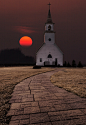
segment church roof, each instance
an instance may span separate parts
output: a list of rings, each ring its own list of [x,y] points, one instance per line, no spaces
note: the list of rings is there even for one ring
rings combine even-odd
[[[54,47],[55,45],[57,49],[64,55],[64,54],[56,44],[54,42]]]
[[[36,53],[36,56],[38,52],[43,46],[44,44],[45,46],[45,43],[43,43]]]
[[[42,45],[38,50],[36,54],[37,56],[37,54],[42,48],[46,46],[46,44],[44,42]],[[54,45],[52,46],[55,46],[64,56],[64,54],[56,44],[55,43],[50,46]]]

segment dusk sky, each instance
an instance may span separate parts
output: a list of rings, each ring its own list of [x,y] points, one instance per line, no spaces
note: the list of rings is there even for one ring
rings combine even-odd
[[[21,50],[25,55],[32,56],[36,57],[36,53],[38,50],[42,45],[44,41],[44,37],[45,23],[47,21],[47,17],[49,8],[47,4],[50,2],[51,4],[50,10],[51,10],[52,21],[55,23],[54,28],[54,29],[56,32],[56,43],[57,45],[61,50],[64,54],[64,61],[70,62],[71,63],[73,59],[78,63],[80,61],[84,64],[86,64],[86,0],[0,0],[0,50],[18,48],[22,49]],[[19,39],[23,36],[28,36],[32,38],[33,42],[32,46],[28,47],[26,47],[20,46],[19,41]]]

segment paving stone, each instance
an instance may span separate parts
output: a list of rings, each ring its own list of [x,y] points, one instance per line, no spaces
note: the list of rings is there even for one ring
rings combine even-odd
[[[38,124],[28,124],[31,125],[41,125],[41,123],[36,123]]]
[[[56,116],[60,115],[65,116],[71,116],[69,117],[76,116],[80,116],[85,114],[81,111],[79,110],[66,110],[68,111],[64,111],[52,112],[48,112],[48,115],[51,116]]]
[[[13,121],[18,120],[25,119],[29,119],[31,117],[28,115],[18,115],[16,116],[12,116],[11,120]]]
[[[22,119],[24,120],[20,120],[20,124],[23,125],[29,124],[30,120],[29,122],[29,119]]]
[[[70,105],[72,108],[73,109],[83,108],[81,109],[86,108],[86,105],[84,103],[80,103],[76,102],[78,103],[71,103]]]
[[[36,114],[30,114],[30,123],[37,123],[48,122],[49,120],[48,114],[46,113],[40,113]]]
[[[15,110],[14,116],[15,115],[20,115],[24,114],[24,109],[20,110]]]
[[[9,125],[19,125],[19,120],[15,120],[17,121],[10,121]]]
[[[64,104],[68,104],[68,103],[64,101],[66,100],[61,99],[63,100],[56,99],[58,100],[55,100],[51,103],[54,105],[59,105]]]
[[[62,110],[66,110],[73,109],[67,104],[63,104],[59,105],[54,105],[55,109],[58,111]]]
[[[44,81],[46,82],[42,81],[41,84],[43,87],[54,87],[54,85],[49,81]]]
[[[30,90],[26,91],[14,91],[13,94],[17,94],[26,93],[27,94],[28,93],[29,95],[30,91]]]
[[[46,89],[44,87],[40,86],[39,87],[35,86],[31,86],[30,89],[33,90],[41,90]]]
[[[82,121],[86,123],[86,115],[82,115],[84,116],[78,116],[78,120],[79,118],[81,122]]]
[[[63,93],[59,92],[61,93],[54,93],[57,97],[61,96],[62,97],[68,97],[68,93]]]
[[[46,107],[48,106],[40,108],[41,112],[45,112],[56,111],[54,107]]]
[[[52,101],[48,100],[50,101],[39,101],[39,105],[40,107],[44,107],[47,106],[52,107],[53,105]]]
[[[86,100],[82,100],[81,98],[75,98],[69,97],[65,98],[64,96],[64,100],[68,103],[85,103],[86,105]]]
[[[63,111],[62,113],[63,115],[72,116],[76,116],[81,115],[79,116],[84,115],[81,111],[76,109],[77,110],[73,110]]]
[[[24,94],[22,93],[26,94],[30,94],[30,90],[25,91],[27,90],[18,92],[14,93],[16,94]]]
[[[73,120],[67,120],[65,121],[56,121],[52,122],[52,125],[75,125],[75,124]]]
[[[60,116],[51,116],[49,117],[51,121],[60,121],[65,119],[61,116],[63,115],[58,115]]]
[[[51,121],[57,121],[61,120],[59,121],[66,120],[71,120],[76,119],[80,119],[81,116],[82,115],[84,114],[78,114],[77,113],[73,115],[74,114],[67,114],[67,111],[66,114],[64,113],[65,111],[64,112],[60,112],[60,114],[58,111],[58,115],[55,114],[50,116]],[[81,115],[79,116],[77,115]],[[85,118],[84,117],[84,119],[85,119]],[[82,119],[81,120],[82,122]]]
[[[39,93],[40,94],[44,92],[47,92],[47,90],[31,90],[31,94],[34,94]]]
[[[30,89],[28,87],[23,85],[24,86],[18,86],[14,88],[14,91],[28,91]]]
[[[36,80],[32,80],[29,86],[29,87],[34,86],[36,86],[36,84],[39,85],[41,85],[41,83],[37,83]]]
[[[49,117],[52,116],[62,116],[63,111],[60,111],[56,112],[48,112]]]
[[[17,99],[16,98],[15,103],[21,103],[22,102],[22,98],[21,100]]]
[[[20,109],[21,103],[12,103],[11,105],[11,109]]]
[[[15,110],[12,110],[10,109],[7,114],[6,116],[11,116],[15,114]]]
[[[37,107],[38,106],[38,102],[24,102],[26,103],[21,103],[21,108],[29,107],[33,106],[31,107]]]
[[[46,123],[42,123],[39,125],[52,125],[51,122],[47,122]]]
[[[42,92],[44,93],[39,93],[41,94],[37,93],[33,96],[36,98],[44,96],[51,96],[49,95],[53,96],[48,92]]]
[[[41,97],[35,98],[35,101],[42,101],[46,100],[44,101],[51,100],[52,100],[53,103],[53,99],[54,100],[58,99],[54,96],[54,97],[47,96],[43,96]]]
[[[36,113],[40,112],[40,110],[38,106],[36,107],[25,107],[24,110],[24,114]]]
[[[26,97],[32,98],[33,96],[33,95],[26,93],[21,93],[19,94],[15,94],[15,96],[12,96],[11,100],[12,99],[17,99],[28,98]],[[19,97],[21,98],[16,98]]]
[[[48,100],[52,100],[53,98],[53,100],[58,98],[52,94],[48,93],[49,94],[45,93],[41,93],[43,94],[35,94],[34,97],[35,99],[40,98],[46,98]]]
[[[86,116],[86,108],[84,109],[80,109],[80,111],[82,111]]]
[[[61,121],[52,122],[53,125],[86,125],[86,120],[84,120],[76,118],[76,119],[69,120]]]
[[[20,102],[29,102],[33,101],[33,96],[32,98],[26,97],[28,98],[22,98],[22,101]]]
[[[23,96],[23,98],[33,98],[33,95],[29,94],[25,94],[27,95]]]
[[[17,99],[21,100],[22,98],[22,96],[21,95],[17,95],[17,93],[14,97],[13,95],[11,99],[12,99],[19,100]]]

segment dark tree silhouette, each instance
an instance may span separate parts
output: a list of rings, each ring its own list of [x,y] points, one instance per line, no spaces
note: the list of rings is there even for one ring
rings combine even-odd
[[[65,68],[67,66],[67,62],[65,61],[63,65]]]
[[[76,67],[76,63],[74,59],[72,62],[72,67]]]
[[[7,50],[2,50],[0,53],[0,64],[3,65],[19,65],[19,64],[21,65],[24,64],[22,65],[26,64],[30,65],[35,63],[34,58],[30,56],[26,56],[23,54],[22,53],[20,49],[5,49]]]
[[[67,67],[71,67],[70,63],[68,61],[67,66]]]
[[[78,67],[83,67],[82,63],[81,62],[80,60],[77,66]]]

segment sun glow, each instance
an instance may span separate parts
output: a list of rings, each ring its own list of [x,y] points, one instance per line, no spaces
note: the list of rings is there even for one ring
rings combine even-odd
[[[24,37],[20,38],[19,43],[21,46],[31,46],[32,44],[32,39],[31,38],[27,36],[22,36]]]

